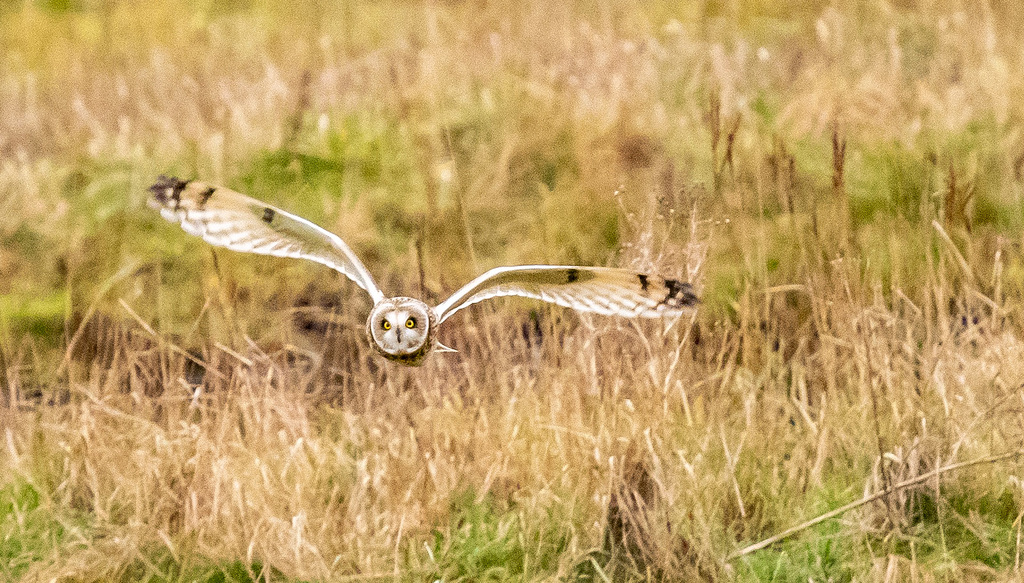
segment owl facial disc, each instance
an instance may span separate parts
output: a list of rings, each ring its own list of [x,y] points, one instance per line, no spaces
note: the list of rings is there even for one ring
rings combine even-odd
[[[371,344],[384,357],[402,364],[419,366],[432,347],[434,326],[436,321],[432,310],[422,301],[406,297],[396,297],[382,300],[371,311],[367,321],[367,334]]]

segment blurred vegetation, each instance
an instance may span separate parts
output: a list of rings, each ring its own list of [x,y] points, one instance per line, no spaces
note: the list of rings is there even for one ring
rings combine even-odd
[[[462,1],[420,2],[26,0],[0,4],[0,423],[7,441],[0,456],[0,573],[9,578],[69,577],[81,580],[299,580],[362,576],[456,580],[680,580],[1011,580],[1019,574],[1022,489],[1016,464],[956,474],[731,562],[732,551],[857,497],[949,462],[1021,446],[1020,387],[1024,165],[1024,54],[1018,49],[1024,21],[1015,3],[956,0],[781,3],[697,0],[649,3]],[[367,350],[362,328],[368,302],[355,286],[317,265],[213,250],[146,208],[146,189],[160,173],[224,184],[308,218],[345,237],[388,293],[438,300],[487,267],[521,262],[627,266],[692,280],[704,299],[695,321],[669,331],[585,318],[519,301],[476,307],[444,341],[462,352],[416,373],[392,369]],[[635,475],[622,468],[624,459],[652,465]]]

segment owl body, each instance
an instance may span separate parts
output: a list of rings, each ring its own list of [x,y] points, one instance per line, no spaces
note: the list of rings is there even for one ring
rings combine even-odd
[[[426,303],[414,298],[399,296],[385,299],[379,302],[373,307],[367,320],[366,328],[368,340],[378,353],[390,360],[409,366],[421,366],[426,357],[436,346],[434,331],[436,327],[437,318],[434,312]]]
[[[436,329],[455,313],[473,304],[495,297],[516,296],[540,300],[583,312],[630,317],[656,318],[677,317],[691,310],[700,302],[690,283],[619,268],[551,265],[525,265],[494,268],[472,280],[434,308],[415,298],[386,296],[354,252],[336,235],[302,218],[232,190],[199,182],[161,176],[151,188],[150,205],[159,210],[163,217],[213,245],[243,252],[311,260],[340,271],[369,294],[374,304],[367,321],[367,338],[376,351],[386,358],[404,365],[419,366],[431,351],[453,351],[436,340]]]

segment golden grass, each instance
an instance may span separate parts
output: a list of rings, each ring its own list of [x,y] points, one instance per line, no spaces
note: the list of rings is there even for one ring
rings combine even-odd
[[[1017,462],[983,466],[901,491],[748,557],[728,560],[735,550],[846,503],[952,463],[1020,449],[1022,436],[1021,247],[1021,22],[1012,5],[963,2],[881,3],[845,8],[819,3],[794,11],[759,2],[622,4],[470,3],[204,3],[30,3],[0,9],[0,405],[1,573],[12,578],[86,580],[482,580],[1011,580],[1020,575],[1022,492]],[[692,279],[706,298],[696,318],[672,324],[590,318],[526,302],[498,301],[460,313],[440,339],[461,352],[434,356],[422,370],[399,369],[377,358],[362,336],[367,301],[350,285],[314,266],[213,251],[163,223],[143,203],[145,186],[165,171],[228,184],[318,221],[347,238],[388,290],[437,299],[486,267],[515,262],[618,264]]]

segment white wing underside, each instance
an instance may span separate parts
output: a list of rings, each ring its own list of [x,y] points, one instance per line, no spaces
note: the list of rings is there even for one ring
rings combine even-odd
[[[211,244],[242,252],[311,260],[330,267],[344,274],[369,293],[375,305],[385,297],[366,268],[341,238],[304,219],[229,189],[195,181],[186,181],[162,176],[150,189],[153,194],[149,204],[158,209],[163,217]],[[435,308],[439,324],[462,308],[494,297],[513,296],[536,299],[580,311],[608,315],[651,318],[676,316],[692,309],[699,301],[688,283],[624,269],[597,267],[528,265],[495,268],[472,280]]]
[[[337,236],[306,220],[232,190],[195,181],[188,182],[173,178],[162,177],[150,190],[153,194],[149,204],[159,210],[162,216],[169,221],[179,223],[186,232],[200,237],[210,244],[237,251],[282,257],[307,259],[330,267],[345,275],[369,293],[375,304],[385,297],[368,271],[347,245]]]
[[[476,278],[435,308],[440,323],[460,309],[494,297],[513,296],[536,299],[580,311],[608,315],[654,318],[676,316],[690,310],[699,302],[690,284],[624,269],[593,267],[534,265],[495,268]]]

